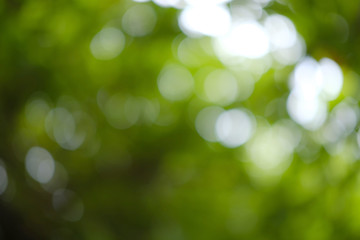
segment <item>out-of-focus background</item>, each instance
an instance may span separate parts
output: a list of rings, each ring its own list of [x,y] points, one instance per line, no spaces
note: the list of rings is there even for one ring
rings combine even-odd
[[[126,239],[173,240],[250,239],[254,240],[309,239],[360,239],[360,146],[359,120],[360,80],[360,1],[325,0],[136,0],[76,0],[72,1],[32,0],[2,0],[0,7],[0,239],[70,239],[109,240]]]

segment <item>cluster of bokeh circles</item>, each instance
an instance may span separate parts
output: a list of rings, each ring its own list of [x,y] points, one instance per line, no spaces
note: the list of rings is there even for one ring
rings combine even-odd
[[[281,176],[291,164],[295,152],[303,153],[309,133],[311,139],[324,146],[330,155],[341,154],[346,151],[352,156],[357,156],[360,140],[360,134],[350,135],[355,131],[360,115],[356,100],[348,97],[330,109],[329,102],[336,100],[341,94],[344,80],[343,71],[336,61],[329,58],[323,58],[318,61],[306,54],[306,44],[293,23],[288,17],[276,13],[268,12],[264,9],[272,1],[268,0],[240,1],[217,0],[134,0],[121,18],[121,26],[115,26],[110,22],[97,32],[89,42],[88,50],[94,59],[101,61],[112,61],[122,54],[128,42],[151,35],[158,24],[156,7],[175,8],[178,13],[178,28],[183,32],[173,40],[173,58],[168,59],[153,82],[159,92],[151,97],[146,97],[120,91],[109,91],[104,88],[100,89],[95,97],[97,106],[110,126],[118,130],[124,130],[140,126],[167,126],[174,123],[176,116],[171,112],[172,104],[183,103],[188,105],[193,130],[209,145],[218,143],[227,149],[236,150],[243,147],[245,154],[239,159],[246,164],[248,173],[255,178],[261,178],[265,176]],[[45,96],[36,96],[29,99],[24,111],[25,121],[31,132],[20,129],[24,136],[35,134],[44,130],[48,137],[61,148],[70,151],[86,149],[89,156],[96,154],[100,147],[97,131],[97,122],[74,97],[63,96],[54,104]],[[82,201],[78,195],[66,187],[69,177],[66,169],[60,162],[55,160],[49,150],[39,146],[33,146],[27,151],[24,163],[28,175],[52,195],[53,208],[61,213],[65,220],[74,221],[81,219],[84,209]],[[289,93],[284,100],[283,106],[288,116],[272,122],[265,117],[254,113],[245,103],[251,97],[262,77],[271,69],[282,69],[290,66],[294,68],[287,78]],[[0,161],[0,195],[6,190],[9,182],[5,164]],[[207,65],[208,59],[216,59],[217,67]],[[351,149],[345,147],[349,140]]]

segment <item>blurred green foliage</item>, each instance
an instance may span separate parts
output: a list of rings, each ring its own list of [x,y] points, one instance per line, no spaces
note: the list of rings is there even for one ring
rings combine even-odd
[[[0,239],[151,239],[156,240],[179,239],[315,239],[358,239],[360,235],[360,219],[359,146],[357,140],[358,115],[354,127],[347,135],[329,143],[324,141],[321,134],[323,130],[308,130],[292,120],[287,111],[287,99],[290,93],[288,82],[296,64],[281,65],[267,57],[226,65],[213,48],[213,38],[208,36],[194,37],[186,35],[178,25],[181,8],[163,7],[152,2],[79,0],[71,1],[27,0],[2,0],[0,5],[0,165],[6,172],[0,172]],[[341,101],[358,110],[359,92],[359,37],[360,1],[317,1],[280,0],[261,5],[262,17],[273,14],[281,14],[291,20],[306,44],[306,54],[317,60],[324,58],[332,59],[341,67],[344,79],[343,86],[338,98],[328,102],[329,120],[332,112]],[[248,142],[232,148],[215,141],[207,141],[199,135],[195,122],[200,111],[207,107],[216,105],[226,109],[247,109],[256,121],[256,132]],[[205,76],[216,69],[229,70],[238,81],[245,97],[233,100],[228,104],[216,104],[203,88]],[[179,94],[180,101],[165,98],[158,88],[160,78],[169,64],[190,72],[195,81],[194,90],[188,93],[186,86],[173,86],[185,92]],[[123,18],[129,9],[137,5],[148,6],[156,15],[154,26],[146,28],[143,37],[141,29],[132,28],[143,15],[134,16],[128,26]],[[300,137],[296,145],[288,155],[284,139],[276,140],[275,126],[289,126],[290,133]],[[269,156],[274,153],[275,161],[283,161],[273,171],[257,165],[252,156]],[[30,149],[40,159],[48,153],[55,160],[31,160]],[[118,40],[110,40],[103,47],[102,29]],[[234,1],[223,4],[230,8],[234,3],[243,6],[252,1]],[[259,148],[259,143],[251,139],[264,139],[264,148]],[[39,164],[34,172],[26,164]],[[250,85],[241,79],[254,78]],[[266,68],[266,61],[270,61],[270,67]]]

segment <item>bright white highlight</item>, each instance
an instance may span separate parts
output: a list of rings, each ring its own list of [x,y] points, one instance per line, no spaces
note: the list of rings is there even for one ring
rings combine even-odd
[[[266,18],[264,25],[269,35],[270,42],[273,47],[276,48],[286,48],[291,46],[295,44],[297,36],[297,33],[295,27],[291,21],[292,20],[290,20],[284,16],[276,14],[275,14]]]
[[[320,60],[318,64],[314,59],[307,57],[296,66],[290,82],[290,86],[292,89],[287,102],[287,107],[289,114],[293,120],[300,124],[305,128],[309,130],[315,130],[322,126],[326,119],[327,115],[327,101],[336,99],[340,93],[342,87],[343,77],[340,67],[332,60],[325,58]]]
[[[292,88],[292,89],[296,90],[299,94],[305,94],[309,95],[313,97],[318,96],[321,90],[321,79],[319,79],[317,75],[318,73],[318,63],[314,59],[310,57],[306,57],[304,60],[297,64],[296,68],[295,66],[294,74],[291,80],[290,84]]]
[[[108,27],[103,29],[98,33],[94,37],[91,42],[90,47],[91,52],[94,57],[100,60],[109,60],[113,59],[119,55],[122,51],[125,45],[125,38],[123,34],[119,29],[111,27]]]
[[[255,129],[255,121],[251,114],[241,109],[233,109],[225,112],[221,114],[218,118],[216,122],[216,134],[220,142],[225,146],[230,148],[234,148],[240,146],[248,141],[252,136]]]
[[[209,5],[220,4],[224,4],[229,2],[232,0],[185,0],[186,3],[190,5],[197,5],[202,6]]]
[[[153,8],[147,5],[136,5],[127,10],[122,19],[122,26],[125,32],[130,35],[136,37],[141,37],[147,35],[152,32],[156,24],[156,13]]]
[[[205,93],[209,101],[225,106],[234,102],[238,94],[238,86],[236,78],[229,72],[224,70],[215,70],[208,75],[205,81],[204,86]]]
[[[158,88],[162,96],[167,99],[173,101],[178,101],[183,100],[187,98],[191,95],[193,90],[194,82],[193,78],[190,72],[185,68],[179,65],[172,64],[165,67],[160,74],[158,78],[157,85],[158,83]]]
[[[272,54],[275,60],[281,64],[286,65],[292,65],[298,62],[305,54],[306,50],[306,46],[303,39],[299,36],[297,36],[295,43],[291,46],[284,48],[279,48],[273,51]]]
[[[168,7],[181,8],[183,5],[182,0],[153,0],[154,3],[162,7]]]
[[[220,55],[224,54],[230,56],[240,56],[253,59],[260,58],[264,56],[269,52],[270,48],[269,37],[266,31],[262,25],[255,21],[247,21],[243,22],[236,22],[232,27],[229,33],[222,37],[218,38],[215,42],[215,48],[219,51]]]
[[[46,183],[50,181],[54,174],[55,168],[55,163],[51,155],[46,149],[39,147],[32,147],[28,152],[26,156],[25,163],[26,169],[30,176],[34,179],[40,183]]]
[[[320,65],[319,68],[320,74],[317,76],[321,79],[318,81],[321,81],[323,86],[322,85],[323,94],[322,96],[327,100],[333,100],[337,98],[342,88],[343,82],[343,76],[341,68],[339,67],[337,63],[332,60],[327,58],[324,58],[319,61]]]
[[[184,9],[181,14],[179,18],[179,25],[183,32],[190,36],[199,36],[203,35],[210,36],[220,36],[225,34],[229,30],[231,23],[231,17],[229,11],[225,6],[217,5],[197,5],[195,6],[189,6]]]
[[[287,102],[287,107],[289,114],[293,120],[300,124],[305,128],[309,130],[315,130],[319,128],[325,122],[327,115],[327,104],[322,100],[309,94],[308,95],[304,94],[296,94],[295,92],[291,92]]]
[[[218,140],[216,135],[215,128],[216,123],[218,116],[224,112],[222,108],[214,106],[210,107],[208,107],[201,110],[198,114],[195,121],[195,126],[197,131],[201,137],[207,141],[211,142],[215,142]]]
[[[269,16],[265,19],[264,26],[268,34],[273,58],[279,63],[283,65],[290,65],[295,64],[298,60],[304,56],[306,47],[304,42],[301,36],[297,32],[295,27],[292,21],[286,17],[278,14],[274,14]]]
[[[253,0],[256,2],[262,5],[263,6],[265,6],[271,2],[273,0]]]

